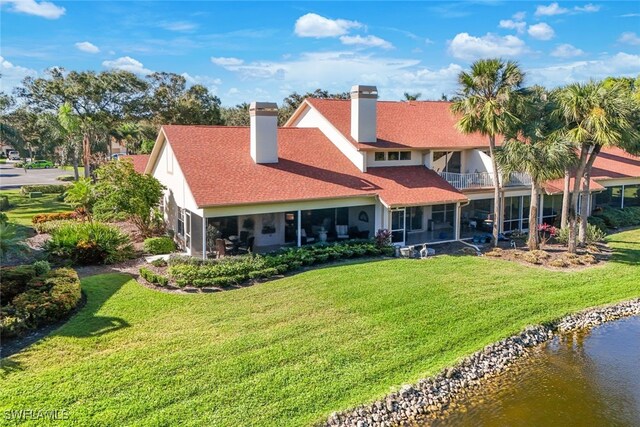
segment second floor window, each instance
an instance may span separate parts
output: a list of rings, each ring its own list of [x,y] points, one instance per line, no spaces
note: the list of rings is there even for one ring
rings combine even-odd
[[[391,151],[387,152],[375,152],[375,158],[374,156],[375,161],[406,161],[411,160],[411,151]]]

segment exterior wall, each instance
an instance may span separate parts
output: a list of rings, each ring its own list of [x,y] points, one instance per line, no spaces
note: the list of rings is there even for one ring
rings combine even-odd
[[[363,153],[358,151],[352,143],[341,133],[325,118],[316,110],[308,106],[291,126],[302,128],[317,128],[361,171],[366,171],[365,157]]]
[[[492,167],[491,164],[491,158],[483,152],[476,149],[462,151],[462,169],[463,173],[490,172]]]
[[[423,156],[421,151],[413,150],[384,150],[393,152],[402,151],[411,151],[411,160],[395,160],[375,161],[375,152],[366,152],[366,163],[367,167],[378,167],[401,166],[414,166],[423,164]]]

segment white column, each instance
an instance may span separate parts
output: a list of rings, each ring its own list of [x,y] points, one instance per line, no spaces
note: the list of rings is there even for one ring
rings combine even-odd
[[[540,196],[539,204],[538,209],[538,223],[541,224],[543,219],[543,210],[544,198],[544,194],[541,193]],[[529,227],[529,228],[531,232],[531,224]]]
[[[458,203],[456,203],[455,222],[454,236],[455,240],[460,240],[460,236],[461,222],[460,224],[461,216],[461,205],[458,201]]]
[[[300,247],[301,245],[301,228],[302,230],[301,223],[301,210],[298,210],[297,213],[297,246]]]
[[[625,185],[622,185],[621,188],[621,209],[625,208],[624,207],[624,199],[625,189]]]
[[[207,258],[207,246],[206,248],[207,240],[207,236],[206,232],[207,226],[207,218],[203,216],[202,234],[203,244],[203,253],[202,258],[205,259]]]
[[[523,219],[524,207],[523,208],[524,198],[526,196],[519,196],[519,214],[518,229],[521,231],[523,227],[522,228],[523,223]]]

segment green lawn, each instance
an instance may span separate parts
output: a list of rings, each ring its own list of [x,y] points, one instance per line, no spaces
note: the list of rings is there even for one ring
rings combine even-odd
[[[67,165],[65,166],[61,166],[57,169],[59,169],[70,172],[70,175],[73,175],[74,170],[72,165]],[[78,169],[79,176],[82,177],[84,176],[84,166],[79,166]]]
[[[119,274],[96,276],[82,280],[88,302],[81,312],[45,340],[3,361],[3,378],[0,389],[0,412],[22,408],[69,409],[70,419],[78,425],[259,425],[300,426],[321,420],[333,411],[347,408],[381,397],[393,389],[429,375],[492,342],[522,329],[527,325],[547,321],[584,308],[640,296],[640,229],[610,236],[616,254],[609,264],[577,272],[556,272],[488,258],[443,256],[428,260],[394,260],[352,264],[319,269],[240,290],[210,294],[174,295],[150,290]]]
[[[58,194],[45,194],[41,197],[32,199],[27,196],[20,195],[20,190],[2,190],[0,195],[7,195],[13,207],[9,210],[5,212],[10,222],[25,226],[31,226],[31,220],[34,215],[41,213],[48,213],[68,211],[73,210],[69,204],[63,202],[57,201]]]

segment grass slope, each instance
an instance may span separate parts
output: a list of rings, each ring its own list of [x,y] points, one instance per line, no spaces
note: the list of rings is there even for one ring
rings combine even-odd
[[[61,212],[73,210],[69,204],[63,202],[57,201],[58,194],[44,194],[38,198],[30,198],[21,194],[19,190],[6,190],[0,191],[0,195],[7,195],[10,203],[14,206],[11,209],[5,212],[10,222],[24,226],[31,226],[31,220],[34,215],[42,213],[48,213]]]
[[[346,265],[316,270],[241,290],[212,294],[176,295],[151,291],[118,274],[96,276],[82,280],[88,303],[75,317],[45,340],[3,361],[0,411],[25,408],[69,409],[70,419],[78,425],[260,425],[297,426],[321,420],[330,413],[381,397],[392,389],[434,373],[479,348],[532,324],[544,322],[583,308],[640,296],[640,229],[611,236],[615,259],[605,266],[570,273],[545,270],[488,258],[444,256],[425,261],[395,260]]]

